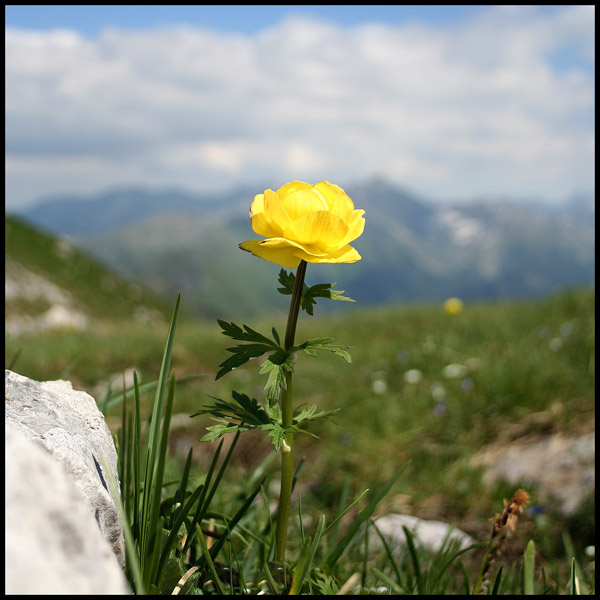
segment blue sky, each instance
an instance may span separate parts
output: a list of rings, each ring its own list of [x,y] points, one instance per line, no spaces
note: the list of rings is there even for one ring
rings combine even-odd
[[[594,191],[595,111],[595,6],[583,5],[533,6],[435,5],[136,6],[132,5],[6,5],[6,128],[5,147],[7,207],[28,205],[46,196],[69,193],[87,194],[117,186],[178,187],[199,191],[220,190],[259,181],[275,188],[293,179],[315,182],[325,178],[342,186],[376,175],[438,201],[484,197],[525,197],[561,202],[574,193]]]
[[[289,14],[316,17],[346,26],[362,25],[366,23],[377,23],[396,24],[408,21],[435,23],[448,23],[476,13],[486,7],[481,5],[250,5],[143,5],[8,5],[5,10],[7,26],[32,29],[72,28],[87,36],[97,35],[104,27],[112,26],[135,30],[183,24],[200,26],[224,32],[254,33],[275,24]]]

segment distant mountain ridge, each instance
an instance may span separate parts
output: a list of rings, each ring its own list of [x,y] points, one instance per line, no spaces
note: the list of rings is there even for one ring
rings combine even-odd
[[[148,190],[141,187],[133,187],[106,191],[86,198],[76,196],[49,198],[24,211],[19,211],[20,215],[32,223],[45,228],[55,233],[74,236],[99,233],[126,226],[166,212],[174,212],[190,214],[201,214],[208,211],[219,212],[221,207],[212,202],[213,196],[195,194],[180,190],[169,189],[159,190]],[[223,204],[227,207],[229,196],[225,195]]]
[[[353,244],[364,258],[354,265],[322,265],[308,269],[308,283],[333,281],[359,302],[372,304],[422,301],[437,302],[454,295],[465,300],[539,296],[562,287],[594,284],[594,199],[584,197],[560,207],[537,204],[521,204],[502,200],[436,204],[377,179],[345,188],[357,207],[365,209],[366,232]],[[239,242],[258,237],[251,228],[247,210],[259,188],[255,186],[220,194],[193,194],[182,191],[113,190],[84,201],[75,198],[49,201],[19,213],[28,221],[55,232],[69,235],[79,245],[125,276],[130,277],[169,297],[179,288],[188,310],[207,316],[257,315],[272,310],[285,310],[287,300],[271,293],[279,268],[238,250]]]

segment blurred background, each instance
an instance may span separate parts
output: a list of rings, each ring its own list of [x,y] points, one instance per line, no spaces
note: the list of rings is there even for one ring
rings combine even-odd
[[[246,214],[254,195],[296,179],[313,183],[324,179],[340,185],[366,213],[366,232],[356,245],[364,261],[351,267],[322,267],[327,279],[343,281],[347,291],[363,304],[441,300],[452,295],[468,299],[539,296],[566,286],[592,283],[594,276],[594,6],[6,6],[6,211],[58,235],[66,236],[116,271],[163,295],[182,289],[184,307],[195,314],[214,317],[223,307],[249,316],[277,307],[278,299],[259,301],[256,290],[277,272],[238,250],[237,243],[254,237]]]
[[[545,548],[556,548],[556,527],[566,524],[584,546],[593,532],[594,290],[595,6],[585,5],[492,6],[488,5],[320,6],[6,5],[5,142],[6,208],[5,283],[6,364],[17,372],[41,380],[66,377],[100,401],[135,370],[146,383],[157,378],[167,329],[179,289],[184,309],[172,358],[179,377],[202,374],[200,382],[182,385],[176,400],[175,450],[195,444],[201,458],[207,445],[196,444],[207,423],[187,418],[212,395],[226,398],[232,387],[261,395],[263,383],[253,363],[214,383],[214,373],[227,354],[215,318],[244,321],[268,332],[275,319],[282,334],[289,299],[275,292],[278,267],[238,250],[238,243],[254,238],[247,212],[255,195],[292,181],[330,181],[342,187],[366,214],[365,233],[353,244],[364,259],[351,265],[309,267],[307,283],[336,282],[357,304],[319,302],[314,320],[302,314],[297,337],[330,335],[355,347],[352,367],[335,357],[301,360],[298,394],[325,409],[343,406],[338,426],[323,424],[318,442],[306,437],[307,477],[316,498],[333,504],[344,472],[356,474],[357,487],[386,477],[410,457],[413,467],[388,509],[456,521],[471,533],[487,530],[489,518],[520,483],[533,492],[549,536]],[[570,486],[504,474],[505,487],[488,488],[477,453],[493,443],[495,451],[547,435],[587,440],[586,466],[566,469],[579,477]],[[552,495],[560,490],[579,499],[567,516],[548,521]],[[245,446],[239,458],[248,468],[271,451],[268,440]],[[460,308],[444,313],[443,302],[452,296],[461,299]],[[551,469],[537,466],[532,477]]]

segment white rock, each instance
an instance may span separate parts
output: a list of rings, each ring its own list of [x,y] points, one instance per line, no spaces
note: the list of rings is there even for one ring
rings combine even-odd
[[[404,525],[417,539],[423,545],[434,551],[438,551],[449,534],[449,540],[458,542],[462,550],[477,541],[464,532],[443,522],[437,521],[424,520],[413,516],[397,514],[390,514],[375,519],[375,524],[381,533],[392,546],[406,544],[406,537],[403,529]],[[375,543],[381,539],[373,530],[371,538]]]
[[[483,479],[486,484],[504,481],[517,485],[530,485],[536,488],[539,502],[551,506],[567,515],[573,514],[578,508],[583,500],[595,493],[595,433],[591,433],[578,437],[572,437],[556,434],[537,439],[514,441],[507,444],[489,446],[471,459],[472,466],[485,468]]]
[[[34,441],[24,432],[7,425],[5,433],[5,594],[33,595],[66,594],[72,595],[127,594],[131,593],[120,566],[109,544],[103,537],[85,498],[64,468],[44,447],[41,441]]]
[[[36,382],[6,369],[5,376],[5,419],[6,427],[26,434],[30,439],[40,442],[56,461],[60,463],[87,500],[89,513],[97,519],[100,530],[111,546],[119,564],[124,565],[124,544],[122,526],[118,510],[108,490],[108,479],[103,466],[105,460],[118,486],[117,456],[111,434],[93,398],[84,392],[73,390],[70,382],[60,381]]]

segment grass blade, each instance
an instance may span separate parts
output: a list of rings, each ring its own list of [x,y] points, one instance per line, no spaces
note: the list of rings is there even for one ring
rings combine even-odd
[[[534,580],[535,546],[534,541],[530,540],[527,545],[524,557],[523,574],[523,587],[525,595],[534,595]]]
[[[152,491],[152,498],[150,510],[150,531],[154,536],[154,543],[151,552],[151,565],[150,573],[152,582],[157,583],[157,572],[162,540],[162,527],[160,523],[160,506],[168,446],[169,431],[175,391],[175,377],[173,374],[169,387],[162,426],[158,443],[158,447],[157,464],[155,474],[154,488]]]
[[[238,440],[241,432],[239,430],[235,435],[230,447],[213,484],[209,490],[210,482],[214,469],[224,441],[222,440],[214,457],[209,470],[205,484],[204,492],[198,504],[198,508],[194,517],[191,527],[194,528],[195,523],[200,523],[204,517],[209,507],[213,497],[217,490],[220,482],[222,478]],[[193,529],[187,540],[185,549],[189,548],[196,532]]]
[[[382,498],[386,495],[408,465],[407,463],[393,475],[391,479],[378,490],[366,508],[359,514],[357,518],[350,527],[348,533],[338,542],[337,542],[328,555],[325,561],[329,568],[333,567],[348,545],[356,535],[363,523],[368,520]]]
[[[411,532],[406,526],[401,526],[405,534],[407,544],[412,561],[416,579],[418,591],[419,595],[424,595],[424,583],[423,578],[421,574],[420,563],[416,548],[414,542],[413,534]]]
[[[499,595],[499,592],[500,584],[502,580],[502,575],[503,567],[500,567],[496,576],[493,587],[491,593],[491,595]]]
[[[386,552],[387,556],[391,563],[397,578],[397,585],[402,589],[403,585],[401,573],[396,561],[393,556],[391,549],[387,541],[376,525],[375,521],[370,518],[370,523],[379,537],[383,545]]]
[[[377,568],[372,568],[372,572],[390,586],[391,589],[395,594],[402,595],[406,594],[406,590],[395,582],[388,576]]]
[[[436,593],[435,589],[443,575],[444,575],[452,563],[461,555],[471,550],[479,547],[483,545],[487,544],[487,542],[479,542],[466,547],[467,548],[457,550],[447,558],[445,562],[443,562],[439,568],[439,572],[435,578],[434,578],[430,587],[430,593]],[[442,558],[440,554],[440,561]],[[440,593],[438,589],[438,593]]]
[[[125,541],[125,549],[128,565],[132,572],[135,585],[135,591],[136,595],[146,595],[145,587],[140,564],[135,549],[135,541],[129,523],[127,516],[125,513],[120,494],[118,490],[112,473],[104,457],[101,458],[111,494],[120,514],[122,522]]]
[[[215,545],[211,548],[210,552],[213,559],[216,557],[226,541],[238,523],[253,503],[254,499],[259,493],[266,478],[266,476],[248,497],[242,506],[227,524],[227,529],[219,539]],[[197,565],[201,568],[202,564]]]
[[[579,595],[577,582],[575,558],[573,558],[571,563],[570,584],[570,595]]]
[[[213,578],[213,581],[220,595],[224,596],[225,592],[222,586],[213,561],[211,555],[209,551],[203,534],[200,525],[196,523],[196,532],[200,542],[203,556],[208,565],[210,571]]]
[[[133,511],[132,530],[139,536],[141,529],[140,500],[140,494],[142,482],[141,479],[141,423],[140,392],[138,382],[137,374],[134,370],[134,424],[133,433],[134,437],[133,444]]]
[[[163,570],[175,541],[176,541],[179,530],[185,519],[185,518],[200,495],[203,489],[204,485],[202,484],[194,491],[183,508],[179,513],[174,523],[163,547],[159,561],[156,579],[159,581],[162,575]]]
[[[323,532],[325,521],[325,517],[323,514],[322,516],[312,541],[309,539],[303,548],[300,559],[295,567],[291,586],[289,594],[294,595],[299,593],[306,577],[310,570],[318,545],[320,539]]]
[[[343,516],[349,512],[360,500],[367,492],[368,494],[369,489],[366,489],[349,505],[342,512],[338,514],[332,522],[326,527],[325,533],[327,533],[334,525],[338,525]],[[337,538],[337,533],[333,535],[334,538]],[[337,526],[335,531],[337,532]]]
[[[154,496],[160,496],[160,490],[156,490],[154,483],[154,478],[157,462],[158,445],[157,441],[160,433],[161,417],[163,410],[165,392],[174,338],[176,324],[180,303],[180,293],[178,298],[170,326],[160,372],[150,425],[150,429],[146,457],[146,464],[142,504],[141,525],[142,529],[141,536],[141,555],[143,561],[151,553],[149,548],[150,538],[155,537],[157,533],[155,529],[156,523],[151,523],[151,499],[154,491]],[[149,576],[149,570],[144,569],[144,573]],[[147,584],[151,582],[146,578]]]

